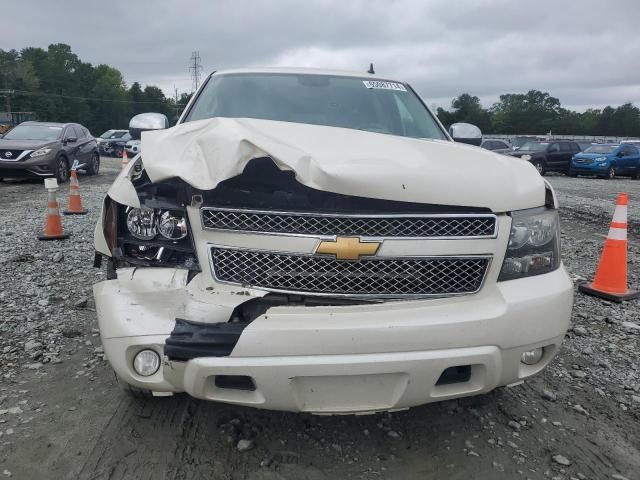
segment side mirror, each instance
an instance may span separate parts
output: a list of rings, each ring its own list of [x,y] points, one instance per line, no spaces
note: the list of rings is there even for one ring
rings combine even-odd
[[[624,157],[625,155],[626,157],[626,153],[623,151],[619,151],[616,156],[620,158]]]
[[[70,143],[74,143],[78,141],[77,137],[67,137],[65,140],[65,142]]]
[[[156,130],[169,128],[169,123],[168,119],[164,114],[156,113],[143,113],[135,116],[130,120],[129,127],[129,132],[132,139],[140,140],[141,136],[141,132],[151,130]]]
[[[449,128],[449,134],[456,142],[465,143],[478,146],[482,143],[482,132],[477,126],[466,123],[454,123]]]

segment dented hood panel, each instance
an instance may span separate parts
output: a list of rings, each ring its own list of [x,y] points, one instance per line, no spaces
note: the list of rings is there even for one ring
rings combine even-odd
[[[511,157],[495,154],[483,149],[447,141],[416,139],[342,128],[254,119],[215,118],[182,124],[166,130],[143,132],[142,137],[143,162],[150,179],[155,182],[177,176],[194,187],[203,190],[214,189],[220,182],[240,174],[248,162],[255,158],[270,157],[280,169],[294,171],[298,182],[312,188],[342,194],[400,201],[461,206],[485,207],[497,212],[536,207],[544,204],[545,188],[543,180],[530,163]]]

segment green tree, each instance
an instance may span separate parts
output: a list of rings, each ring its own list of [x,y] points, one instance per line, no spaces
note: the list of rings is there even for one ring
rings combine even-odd
[[[477,126],[484,132],[491,128],[491,120],[489,112],[482,107],[480,100],[477,96],[473,96],[467,93],[463,93],[458,97],[454,98],[451,103],[452,111],[447,111],[439,107],[436,113],[441,122],[447,127],[456,122],[462,122],[471,123]]]

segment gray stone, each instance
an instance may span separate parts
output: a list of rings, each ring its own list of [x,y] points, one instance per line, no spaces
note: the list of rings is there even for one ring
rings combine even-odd
[[[541,397],[545,400],[552,401],[556,401],[557,397],[555,393],[552,391],[546,389],[542,391]]]
[[[577,404],[572,407],[574,410],[587,416],[589,415],[588,413],[581,405]]]
[[[635,331],[640,332],[640,325],[632,322],[631,322],[626,321],[621,323],[621,327],[628,331]]]
[[[254,448],[254,442],[251,440],[245,439],[241,439],[237,444],[237,450],[240,452],[245,452],[250,450]]]
[[[24,348],[25,352],[30,352],[34,350],[37,350],[42,349],[43,346],[42,343],[38,342],[34,340],[30,340],[25,343]]]
[[[578,326],[573,328],[573,332],[578,336],[584,336],[588,335],[587,329],[581,326]]]
[[[81,297],[74,303],[74,307],[77,308],[84,308],[86,307],[88,302],[88,298],[86,297]]]
[[[552,457],[553,461],[560,465],[564,466],[568,466],[571,465],[571,461],[567,458],[562,455],[557,454],[559,455],[555,455]]]

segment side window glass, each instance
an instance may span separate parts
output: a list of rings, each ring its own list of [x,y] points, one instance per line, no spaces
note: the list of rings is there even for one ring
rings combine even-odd
[[[560,146],[560,151],[564,153],[571,152],[571,148],[569,144],[570,143],[561,143]]]
[[[74,126],[73,129],[76,138],[80,139],[84,138],[84,133],[80,127]]]
[[[559,152],[559,149],[558,144],[551,144],[548,149],[548,153],[555,153]]]

